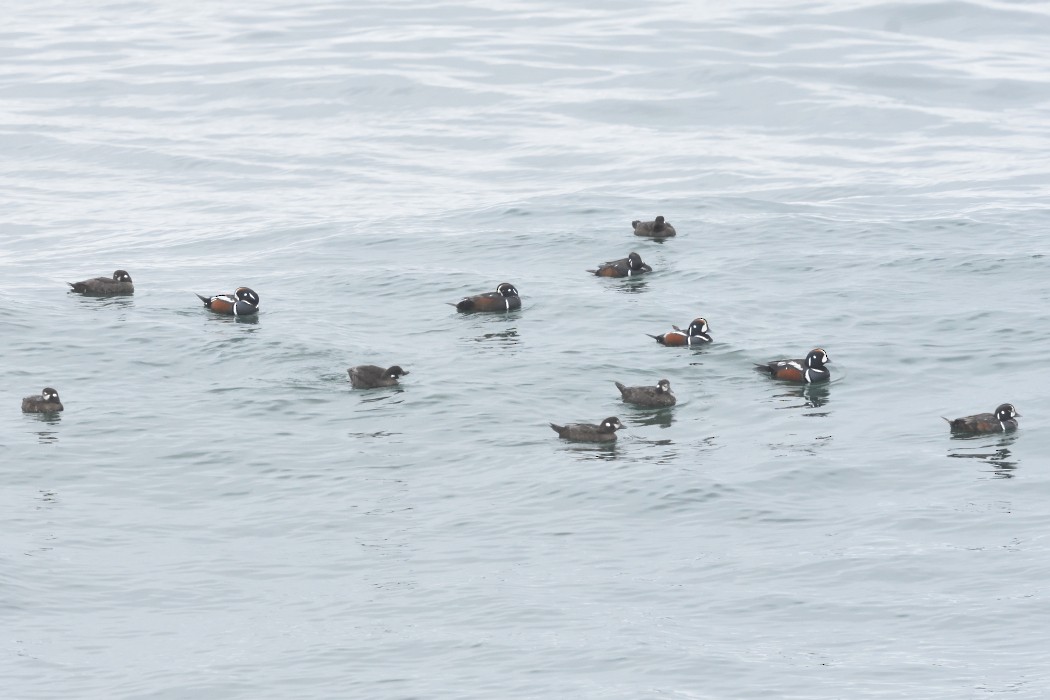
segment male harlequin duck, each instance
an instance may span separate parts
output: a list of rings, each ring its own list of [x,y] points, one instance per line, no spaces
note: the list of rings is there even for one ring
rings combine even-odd
[[[217,313],[238,316],[252,315],[257,313],[260,300],[258,294],[248,287],[240,287],[231,295],[227,294],[208,297],[196,294],[203,302],[205,307]]]
[[[551,428],[558,433],[560,438],[569,440],[585,442],[602,442],[615,441],[617,437],[615,431],[623,427],[617,417],[605,418],[599,425],[587,424],[570,424],[563,426],[550,423]]]
[[[22,411],[28,413],[46,413],[63,411],[64,408],[55,389],[47,387],[42,390],[41,395],[35,395],[22,398]]]
[[[672,325],[673,331],[658,336],[647,334],[661,344],[667,346],[679,347],[684,346],[701,346],[712,342],[712,338],[709,334],[709,328],[707,320],[701,317],[693,320],[686,331],[682,331],[678,326]]]
[[[459,312],[504,312],[521,308],[521,301],[518,291],[512,284],[504,282],[498,285],[495,292],[490,292],[463,298],[462,300],[453,304]]]
[[[1019,428],[1016,418],[1020,416],[1012,404],[1006,403],[997,407],[994,413],[983,413],[951,420],[944,418],[949,424],[951,431],[955,433],[972,434],[1003,432],[1010,432]]]
[[[648,222],[637,221],[632,221],[632,225],[635,235],[640,236],[659,238],[671,237],[676,236],[676,231],[673,225],[665,221],[664,216],[657,216],[654,221]]]
[[[805,359],[779,360],[763,364],[755,364],[754,370],[767,374],[776,379],[799,382],[808,384],[826,382],[830,379],[830,372],[824,365],[830,361],[825,351],[820,348],[815,348],[809,352]]]
[[[74,283],[68,283],[74,292],[80,293],[91,296],[105,296],[128,295],[133,294],[134,288],[131,276],[124,270],[116,270],[111,278],[107,277],[98,277]]]
[[[409,373],[396,365],[385,369],[374,365],[355,366],[348,369],[349,376],[353,388],[364,389],[399,385],[398,378]]]
[[[656,386],[627,387],[618,382],[614,382],[621,393],[624,402],[644,407],[656,408],[672,406],[676,404],[676,398],[667,379],[660,379]]]
[[[602,264],[596,269],[586,271],[598,276],[613,277],[632,277],[653,271],[651,267],[643,262],[640,256],[635,252],[631,252],[627,258],[607,262]]]

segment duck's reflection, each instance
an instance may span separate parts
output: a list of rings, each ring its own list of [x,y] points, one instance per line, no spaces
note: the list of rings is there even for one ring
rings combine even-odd
[[[131,295],[111,296],[97,296],[76,294],[70,290],[70,294],[77,296],[83,307],[94,309],[108,309],[119,308],[126,309],[134,306],[134,299]]]
[[[391,401],[394,403],[402,403],[403,399],[396,396],[405,390],[401,385],[387,387],[380,387],[378,391],[369,390],[371,395],[365,396],[360,400],[364,403],[382,401]]]
[[[616,449],[617,445],[617,441],[609,441],[611,442],[593,443],[574,443],[564,444],[561,448],[580,458],[607,461],[614,461],[618,457]]]
[[[621,284],[616,286],[616,291],[623,293],[642,293],[648,291],[647,288],[648,283],[647,280],[626,278]]]
[[[802,409],[806,411],[804,415],[811,416],[824,417],[829,415],[829,411],[814,410],[824,408],[829,403],[830,384],[818,384],[793,387],[783,392],[773,395],[782,403],[788,404],[777,406],[777,410],[786,409]]]
[[[219,314],[209,311],[206,315],[206,319],[210,322],[228,324],[241,324],[254,325],[259,323],[259,315],[255,314],[242,316],[236,315]],[[254,331],[255,329],[245,329]]]
[[[56,426],[60,425],[62,413],[57,413],[23,414],[28,418],[38,423],[36,427],[45,429],[36,429],[32,431],[38,436],[38,441],[42,444],[53,444],[57,442],[58,438],[57,430],[46,429],[45,426]]]
[[[513,327],[501,331],[486,333],[473,339],[475,342],[484,343],[493,343],[503,345],[516,345],[520,342],[517,327]]]
[[[628,420],[631,426],[657,426],[661,428],[669,428],[674,421],[674,411],[669,408],[654,410],[650,410],[636,409],[629,415]]]
[[[1020,464],[1012,458],[1010,447],[1016,439],[1016,435],[1012,434],[1000,437],[991,443],[985,442],[981,445],[972,447],[954,446],[948,452],[949,457],[956,458],[977,459],[992,467],[989,471],[993,474],[993,478],[1013,478],[1014,472]],[[953,435],[951,439],[961,441],[988,440],[988,435]]]

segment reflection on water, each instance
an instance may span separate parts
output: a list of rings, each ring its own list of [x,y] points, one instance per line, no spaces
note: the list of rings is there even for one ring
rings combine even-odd
[[[670,408],[659,409],[655,411],[635,408],[628,416],[628,423],[633,426],[658,426],[662,428],[669,428],[674,421],[674,411]]]
[[[623,293],[639,293],[646,292],[648,283],[646,280],[638,278],[623,278],[620,283],[615,287],[616,291]]]
[[[399,396],[404,390],[403,386],[397,385],[392,386],[361,390],[353,390],[365,394],[361,399],[362,403],[370,403],[382,401],[388,401],[392,404],[400,404],[404,402],[404,398]]]
[[[235,324],[257,324],[259,321],[259,314],[255,314],[246,316],[237,316],[224,314],[220,314],[204,309],[203,311],[210,322],[217,322]]]
[[[394,437],[402,435],[402,433],[396,432],[381,431],[371,432],[372,433],[360,432],[351,432],[346,434],[350,437],[365,439]]]
[[[648,447],[654,448],[658,451],[651,456],[646,457],[646,461],[661,466],[668,466],[680,464],[681,456],[679,448],[670,440],[656,440],[652,441],[641,441]]]
[[[460,317],[464,319],[469,319],[475,323],[480,324],[502,323],[508,320],[516,320],[520,318],[525,305],[525,301],[529,297],[521,297],[522,301],[522,306],[516,309],[502,310],[498,310],[494,312],[480,311],[454,311],[449,315]]]
[[[121,308],[126,309],[134,306],[134,297],[130,295],[112,296],[95,296],[79,294],[70,290],[70,294],[77,297],[82,306],[92,309],[104,309]]]
[[[972,447],[954,446],[949,449],[948,456],[954,458],[977,459],[993,467],[989,470],[997,478],[1012,478],[1019,465],[1017,461],[1011,459],[1011,452],[1009,448],[1017,438],[1016,433],[999,437],[993,442],[985,442],[981,445]],[[985,435],[952,435],[951,440],[970,441],[985,441],[990,437]]]
[[[614,461],[617,457],[617,441],[598,443],[574,442],[562,441],[561,450],[572,453],[582,459],[594,459],[606,461]]]
[[[781,402],[789,405],[776,406],[777,410],[786,409],[819,409],[825,406],[829,400],[830,384],[820,384],[818,385],[808,385],[794,386],[773,396]],[[829,411],[811,411],[806,411],[805,415],[823,417],[829,415]]]
[[[37,435],[38,441],[42,444],[54,444],[58,439],[58,435],[57,430],[45,429],[39,429],[45,426],[57,426],[61,421],[62,413],[28,413],[24,416],[37,423],[31,431]]]
[[[475,342],[486,343],[493,343],[501,345],[517,345],[519,341],[518,331],[516,327],[512,327],[502,331],[496,332],[486,333],[473,339]]]

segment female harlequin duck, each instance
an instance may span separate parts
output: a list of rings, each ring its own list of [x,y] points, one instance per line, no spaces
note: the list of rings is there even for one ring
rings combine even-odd
[[[238,316],[252,315],[257,313],[260,300],[258,294],[248,287],[240,287],[231,295],[226,294],[207,297],[197,294],[203,302],[205,307],[217,313]]]
[[[709,334],[709,328],[707,320],[701,317],[693,320],[685,332],[677,326],[672,324],[673,331],[658,336],[647,334],[662,345],[678,347],[683,346],[701,346],[712,342],[712,338]]]
[[[617,417],[605,418],[599,425],[587,424],[570,424],[563,426],[550,423],[551,428],[558,433],[560,438],[570,440],[584,442],[604,442],[615,441],[617,437],[615,431],[623,427]]]
[[[620,391],[624,402],[634,404],[638,406],[653,408],[668,407],[676,404],[676,398],[667,379],[660,379],[656,386],[627,387],[618,382],[614,383]]]
[[[349,376],[353,388],[364,389],[394,386],[399,384],[398,380],[400,376],[410,374],[397,365],[385,369],[374,365],[355,366],[348,369]]]
[[[134,293],[134,286],[130,276],[125,270],[116,270],[111,278],[105,277],[98,277],[74,283],[68,283],[74,292],[80,293],[91,296],[106,296],[129,295]]]
[[[632,221],[632,225],[635,235],[640,236],[659,238],[671,237],[676,236],[676,229],[668,222],[666,222],[663,216],[657,216],[654,221],[648,222],[637,221]]]
[[[629,277],[651,272],[652,268],[643,262],[640,256],[635,252],[631,252],[627,258],[607,262],[602,264],[596,269],[586,271],[598,276],[613,277]]]
[[[1016,418],[1020,416],[1012,404],[1006,403],[997,407],[994,413],[983,413],[951,420],[944,418],[950,425],[950,430],[955,433],[972,434],[1003,432],[1011,432],[1019,428]]]
[[[809,352],[804,360],[778,360],[763,364],[755,364],[754,370],[769,374],[772,378],[809,384],[830,381],[830,372],[824,365],[830,361],[825,351],[820,348],[815,348]]]
[[[521,308],[521,300],[518,292],[512,284],[504,282],[498,285],[495,292],[485,293],[464,298],[453,305],[461,312],[504,312]]]
[[[22,398],[22,411],[26,413],[46,413],[63,411],[64,408],[55,389],[47,387],[42,390],[41,395],[35,395]]]

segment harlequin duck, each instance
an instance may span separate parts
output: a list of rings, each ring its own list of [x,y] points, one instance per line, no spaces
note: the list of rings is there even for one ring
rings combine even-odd
[[[824,365],[830,361],[825,351],[820,348],[815,348],[809,352],[805,359],[779,360],[763,364],[755,364],[754,370],[768,374],[776,379],[810,384],[824,382],[830,380],[830,372]]]
[[[635,235],[640,236],[660,238],[671,237],[676,236],[676,231],[673,225],[665,221],[664,216],[657,216],[654,221],[648,222],[644,222],[636,220],[631,222]]]
[[[618,382],[614,382],[621,393],[623,402],[634,404],[638,406],[655,408],[672,406],[676,404],[676,398],[667,379],[660,379],[656,386],[627,387]]]
[[[248,287],[238,287],[233,295],[226,294],[207,297],[197,294],[203,302],[205,307],[217,313],[238,316],[252,315],[257,313],[260,300],[258,294]]]
[[[615,431],[623,427],[618,418],[609,416],[598,425],[588,424],[570,424],[563,426],[550,423],[551,428],[558,433],[560,438],[569,440],[585,442],[602,442],[615,441],[617,437]]]
[[[42,390],[41,395],[28,396],[23,398],[21,406],[23,412],[30,413],[46,413],[63,411],[64,408],[55,389],[47,387]]]
[[[453,304],[459,312],[504,312],[521,308],[521,301],[518,291],[512,284],[504,282],[498,285],[495,292],[490,292],[463,298],[462,300]]]
[[[700,317],[693,320],[686,331],[682,331],[678,326],[672,325],[673,331],[658,336],[647,334],[662,345],[678,347],[683,346],[699,346],[712,342],[712,338],[709,334],[709,328],[707,320]]]
[[[80,293],[91,296],[105,296],[128,295],[133,294],[134,288],[131,276],[124,270],[116,270],[111,278],[107,277],[98,277],[74,283],[68,283],[74,292]]]
[[[365,365],[348,368],[348,372],[353,388],[364,389],[399,385],[398,378],[409,373],[396,365],[385,369],[374,365]]]
[[[983,413],[959,418],[952,420],[944,418],[949,424],[951,431],[955,433],[973,434],[1003,432],[1010,432],[1019,428],[1016,418],[1020,416],[1012,404],[1006,403],[997,407],[994,413]]]
[[[635,252],[631,252],[628,257],[622,259],[606,262],[602,264],[596,269],[586,271],[598,276],[613,277],[629,277],[644,274],[652,271],[651,267],[643,262],[640,256]]]

